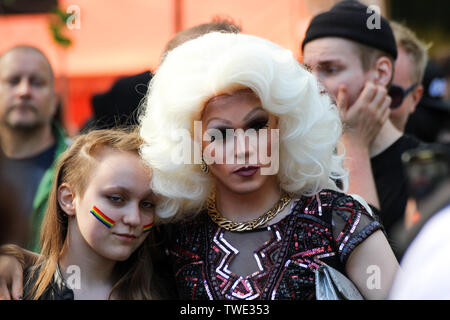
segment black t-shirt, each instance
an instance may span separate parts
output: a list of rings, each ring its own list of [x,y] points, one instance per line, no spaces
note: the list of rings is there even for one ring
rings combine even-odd
[[[30,219],[33,209],[33,201],[38,187],[45,172],[52,164],[54,160],[56,149],[56,143],[42,152],[30,158],[18,159],[13,159],[5,157],[2,160],[4,176],[9,185],[15,190],[15,192],[20,200],[20,204],[17,204],[17,211],[23,215],[25,219]]]
[[[403,222],[406,205],[408,196],[407,191],[407,182],[401,159],[402,153],[408,150],[416,148],[422,143],[415,138],[407,135],[403,135],[392,145],[380,154],[371,159],[372,170],[381,207],[379,217],[384,226],[389,240],[394,251],[398,251],[393,239],[396,225]]]

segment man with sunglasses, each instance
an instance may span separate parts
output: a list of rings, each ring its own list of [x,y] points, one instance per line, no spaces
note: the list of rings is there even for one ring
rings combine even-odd
[[[388,238],[395,253],[396,245],[392,236],[398,223],[402,224],[407,200],[406,180],[401,163],[401,155],[404,151],[417,147],[421,142],[403,134],[389,119],[392,98],[388,94],[388,89],[392,81],[394,62],[397,57],[397,47],[391,27],[386,19],[361,3],[347,0],[339,2],[329,10],[314,17],[307,30],[302,46],[304,62],[318,78],[338,106],[344,126],[344,130],[341,141],[345,149],[345,164],[349,172],[349,185],[348,192],[361,195],[368,203],[379,210],[378,216],[385,227]]]
[[[395,22],[390,22],[396,40],[398,52],[398,56],[395,63],[395,68],[393,80],[389,90],[389,94],[392,99],[392,107],[389,118],[392,122],[400,131],[405,132],[405,128],[409,115],[414,112],[422,96],[424,90],[422,82],[428,58],[427,53],[427,45],[418,39],[414,32],[405,26]]]

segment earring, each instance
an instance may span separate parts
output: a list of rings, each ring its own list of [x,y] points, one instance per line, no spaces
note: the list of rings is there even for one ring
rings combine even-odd
[[[209,168],[207,164],[206,163],[202,157],[201,165],[200,167],[202,171],[206,174],[209,172]]]

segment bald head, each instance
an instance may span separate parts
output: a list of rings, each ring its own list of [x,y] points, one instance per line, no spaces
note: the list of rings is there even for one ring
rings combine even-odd
[[[163,52],[162,59],[163,60],[166,54],[170,51],[184,43],[190,40],[192,40],[211,32],[239,33],[241,32],[241,27],[230,19],[220,18],[216,18],[211,22],[202,24],[183,30],[179,32],[167,43],[165,48]]]
[[[28,53],[37,55],[41,57],[43,62],[46,64],[50,78],[52,84],[54,81],[54,74],[50,62],[47,57],[42,51],[35,47],[27,45],[19,45],[14,47],[13,47],[4,52],[0,55],[0,67],[2,64],[2,60],[3,62],[4,58],[8,58],[8,56],[13,55],[16,53]]]

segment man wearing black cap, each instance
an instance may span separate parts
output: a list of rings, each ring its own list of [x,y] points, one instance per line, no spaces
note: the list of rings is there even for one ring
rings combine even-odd
[[[392,80],[394,63],[397,56],[396,42],[391,28],[387,20],[379,14],[377,17],[379,24],[375,26],[369,23],[376,13],[357,1],[341,1],[329,10],[313,18],[307,31],[302,46],[305,63],[319,79],[339,107],[344,127],[342,142],[345,147],[346,165],[350,175],[348,192],[359,194],[373,206],[380,209],[379,216],[395,251],[395,246],[392,242],[391,234],[395,225],[403,220],[407,197],[406,182],[401,163],[401,155],[404,151],[418,146],[420,142],[401,133],[388,118],[392,100],[387,90]]]

